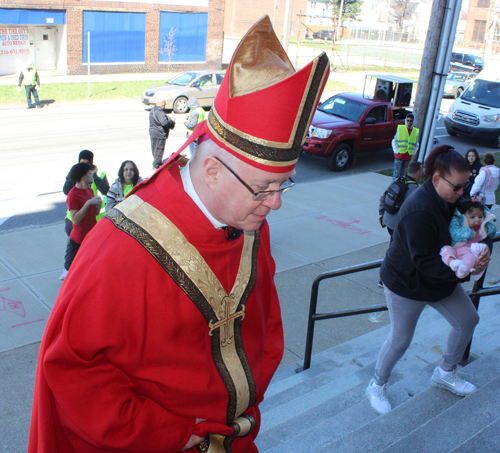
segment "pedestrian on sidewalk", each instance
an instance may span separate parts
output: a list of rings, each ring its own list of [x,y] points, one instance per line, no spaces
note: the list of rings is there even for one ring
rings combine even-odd
[[[69,175],[75,185],[68,194],[66,202],[71,215],[73,226],[70,236],[66,252],[64,268],[66,274],[61,278],[65,278],[84,239],[90,231],[96,224],[96,217],[101,207],[102,201],[101,197],[95,196],[90,186],[93,180],[91,164],[81,162],[74,165],[71,169]]]
[[[149,128],[151,147],[153,158],[153,171],[159,168],[162,162],[165,148],[166,141],[168,138],[170,130],[174,129],[175,125],[175,116],[172,120],[164,111],[165,105],[166,104],[164,99],[161,98],[157,100],[156,105],[151,109],[149,117]]]
[[[386,198],[389,191],[396,182],[393,180],[388,188],[380,198],[379,207],[379,223],[383,229],[387,226],[387,230],[390,236],[390,240],[389,247],[392,240],[393,232],[397,225],[398,213],[403,203],[407,200],[409,196],[417,190],[419,186],[419,182],[422,177],[422,167],[421,162],[411,162],[408,168],[407,176],[401,178],[406,187],[405,192],[396,194],[396,199],[402,197],[396,205],[392,207],[391,213],[386,210]],[[379,280],[378,287],[383,288],[382,280]]]
[[[405,125],[398,125],[395,137],[393,138],[392,145],[394,153],[394,169],[393,178],[394,180],[405,175],[406,171],[414,153],[418,152],[419,146],[417,142],[419,132],[418,128],[413,127],[414,119],[414,114],[408,114],[405,119]]]
[[[187,139],[193,132],[195,127],[200,123],[205,120],[205,111],[200,105],[198,101],[194,96],[187,101],[187,105],[190,110],[188,120],[184,124],[187,130],[186,135]],[[196,138],[190,143],[189,147],[190,157],[193,155],[197,142]]]
[[[483,165],[482,164],[478,153],[475,148],[471,148],[465,153],[465,158],[469,164],[470,169],[469,184],[464,190],[464,198],[470,198],[470,192],[473,186],[475,179],[478,175],[480,170]]]
[[[88,150],[83,150],[79,153],[78,162],[82,162],[90,164],[92,168],[92,179],[91,189],[96,197],[100,192],[103,203],[96,220],[99,221],[105,214],[105,208],[106,196],[109,189],[110,188],[106,172],[100,169],[93,163],[94,159],[94,155],[92,151]],[[70,191],[75,185],[74,181],[71,180],[68,173],[63,188],[63,194],[68,195]],[[73,226],[70,212],[68,209],[65,221],[65,228],[67,236],[69,237]]]
[[[491,209],[496,200],[496,190],[498,187],[500,179],[500,169],[495,165],[495,155],[492,153],[486,153],[483,158],[484,166],[480,168],[479,175],[474,179],[474,184],[470,191],[471,197],[476,199],[486,205],[490,209]]]
[[[267,214],[281,206],[281,194],[294,185],[291,179],[311,120],[328,77],[330,64],[324,52],[296,73],[280,43],[268,16],[262,18],[242,37],[207,119],[194,129],[199,142],[192,160],[181,170],[178,160],[187,142],[146,181],[136,186],[125,200],[115,206],[87,237],[57,298],[45,331],[39,354],[28,453],[81,452],[210,452],[257,453],[255,439],[260,428],[260,405],[272,377],[281,360],[284,348],[281,315],[274,279],[275,264],[272,258]],[[257,116],[250,114],[260,107],[264,98],[267,106]]]
[[[122,163],[118,172],[118,177],[111,186],[107,194],[106,201],[106,212],[111,209],[117,204],[123,200],[138,183],[142,181],[137,165],[132,160],[127,160]]]
[[[24,86],[27,100],[27,108],[30,109],[33,107],[31,97],[32,93],[37,108],[42,108],[42,107],[39,101],[38,93],[40,86],[40,81],[39,76],[36,69],[32,65],[31,61],[27,61],[24,69],[20,72],[19,76],[18,89],[18,93],[21,92],[21,86],[24,82]]]
[[[458,200],[468,182],[469,166],[466,160],[449,145],[441,145],[432,151],[424,164],[424,176],[428,179],[404,204],[399,213],[399,221],[393,234],[393,239],[381,267],[381,275],[391,321],[391,331],[380,352],[375,369],[375,375],[367,387],[366,394],[373,409],[381,415],[392,409],[387,397],[387,385],[392,370],[409,346],[420,315],[426,304],[435,309],[450,323],[451,328],[440,364],[435,369],[431,378],[431,384],[462,396],[473,393],[476,389],[474,385],[457,376],[456,369],[472,336],[479,317],[475,308],[460,283],[464,280],[458,278],[453,270],[443,262],[439,253],[442,247],[451,244],[449,226]],[[483,242],[488,245],[487,251],[481,254],[476,261],[474,275],[484,271],[489,261],[492,242],[487,236]]]

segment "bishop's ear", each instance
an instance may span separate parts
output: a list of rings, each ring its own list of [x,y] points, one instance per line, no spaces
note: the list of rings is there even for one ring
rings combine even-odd
[[[221,165],[219,161],[212,157],[208,155],[205,159],[203,163],[203,175],[205,182],[210,189],[210,190],[214,191],[220,179],[221,173]]]

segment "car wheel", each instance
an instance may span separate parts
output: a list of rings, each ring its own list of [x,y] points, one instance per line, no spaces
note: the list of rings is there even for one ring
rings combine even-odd
[[[188,109],[187,102],[187,98],[185,97],[180,97],[175,100],[175,101],[173,105],[173,111],[178,114],[180,114],[187,113]]]
[[[459,87],[456,92],[455,97],[457,99],[461,96],[464,90],[463,88]]]
[[[331,171],[338,172],[345,170],[345,169],[351,160],[352,152],[352,148],[348,144],[344,143],[337,146],[332,153],[328,158],[328,167]]]
[[[500,149],[500,133],[492,142],[491,144],[493,148],[498,149]]]

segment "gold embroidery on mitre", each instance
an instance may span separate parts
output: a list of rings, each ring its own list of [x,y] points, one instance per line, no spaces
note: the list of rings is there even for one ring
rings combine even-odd
[[[293,126],[287,142],[278,142],[262,139],[239,130],[229,124],[221,118],[214,104],[209,112],[207,126],[215,137],[226,147],[245,158],[261,164],[278,168],[293,165],[297,162],[314,112],[314,108],[317,104],[323,84],[328,73],[329,61],[324,52],[313,61],[299,109],[296,114]]]
[[[212,342],[212,349],[215,364],[228,391],[229,397],[227,413],[227,423],[231,422],[254,404],[256,396],[255,384],[241,340],[241,323],[245,315],[245,306],[246,300],[255,282],[255,264],[258,242],[256,232],[244,232],[244,243],[237,276],[229,296],[213,272],[198,252],[171,221],[155,208],[142,200],[136,195],[132,195],[107,213],[107,217],[119,228],[136,239],[163,267],[200,310],[207,322]]]

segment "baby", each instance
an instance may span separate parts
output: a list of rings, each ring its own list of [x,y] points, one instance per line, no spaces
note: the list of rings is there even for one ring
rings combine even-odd
[[[455,273],[457,277],[462,278],[466,277],[470,272],[474,270],[473,266],[481,253],[487,249],[487,245],[479,242],[487,236],[493,238],[496,233],[496,226],[491,222],[496,222],[496,217],[492,214],[490,210],[480,203],[470,200],[466,200],[456,209],[449,227],[450,233],[452,240],[452,246],[446,246],[442,247],[440,254],[444,263],[448,265]],[[481,277],[483,273],[473,276],[477,280]]]

